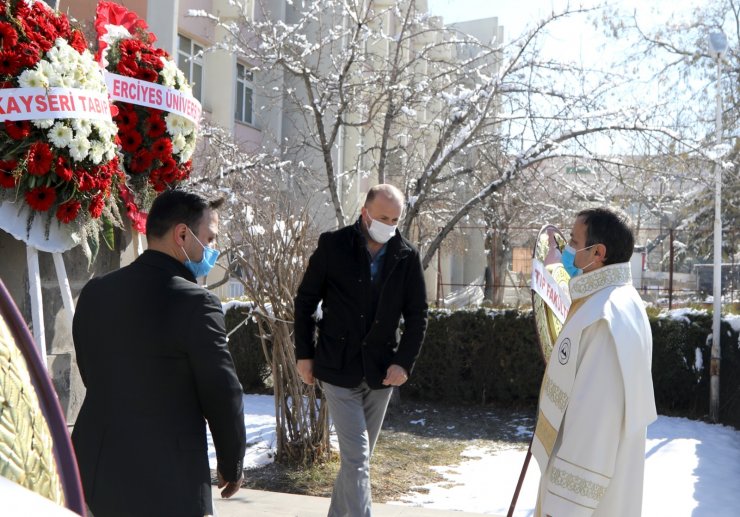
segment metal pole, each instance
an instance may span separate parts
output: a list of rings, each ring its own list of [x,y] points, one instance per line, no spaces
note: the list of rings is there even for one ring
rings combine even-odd
[[[714,164],[715,172],[715,202],[714,237],[713,296],[713,316],[712,339],[710,371],[710,406],[709,410],[711,422],[717,422],[719,417],[719,399],[721,351],[720,346],[721,336],[720,332],[721,318],[721,270],[722,266],[721,243],[722,238],[721,203],[722,168],[720,164],[720,159],[718,155]],[[721,94],[721,52],[717,56],[716,118],[715,122],[717,151],[718,154],[722,136],[722,122],[721,117],[722,113]]]
[[[674,230],[672,227],[670,230],[670,258],[669,281],[669,310],[672,310],[673,306],[673,285],[674,263],[675,258],[674,255]]]

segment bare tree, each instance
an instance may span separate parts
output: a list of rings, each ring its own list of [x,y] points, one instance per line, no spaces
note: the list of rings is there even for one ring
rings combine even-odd
[[[223,279],[207,287],[212,288],[234,278],[242,283],[246,297],[254,304],[250,315],[257,323],[264,354],[271,369],[275,401],[278,461],[307,465],[325,459],[330,453],[327,410],[317,389],[303,384],[297,372],[293,341],[293,300],[315,238],[310,232],[312,226],[309,222],[306,209],[294,211],[289,197],[282,189],[294,175],[301,175],[287,163],[265,154],[247,152],[234,142],[230,134],[218,127],[206,126],[202,132],[203,140],[191,186],[211,195],[219,191],[226,199],[226,205],[222,212],[223,234],[220,245],[226,260]]]
[[[548,27],[564,18],[598,13],[596,9],[571,9],[550,15],[505,46],[501,40],[480,41],[442,25],[440,20],[418,10],[415,0],[355,2],[324,0],[295,3],[283,18],[269,11],[269,2],[258,2],[263,15],[224,21],[208,16],[230,35],[220,46],[236,53],[276,81],[265,81],[263,95],[277,99],[290,122],[290,137],[279,143],[281,155],[323,168],[323,179],[312,190],[323,190],[329,198],[337,227],[346,224],[346,212],[356,210],[341,203],[345,193],[370,176],[400,184],[409,199],[402,230],[418,242],[426,268],[448,233],[523,173],[553,158],[576,155],[597,158],[606,138],[654,140],[664,147],[680,136],[671,126],[652,123],[661,108],[615,104],[613,92],[628,82],[628,74],[611,69],[588,69],[582,65],[542,59],[540,49]],[[474,190],[469,179],[474,173],[477,177]]]

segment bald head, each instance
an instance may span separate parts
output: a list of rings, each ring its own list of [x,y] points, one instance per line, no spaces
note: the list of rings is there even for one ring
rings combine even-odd
[[[379,184],[370,188],[367,194],[364,206],[367,207],[371,205],[375,199],[379,197],[392,202],[402,209],[405,203],[405,198],[402,192],[396,187],[390,184]]]

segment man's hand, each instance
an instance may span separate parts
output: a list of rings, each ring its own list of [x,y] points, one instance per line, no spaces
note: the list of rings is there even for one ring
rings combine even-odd
[[[237,492],[241,486],[243,479],[243,473],[237,481],[229,482],[225,481],[220,471],[217,470],[218,489],[223,489],[221,492],[221,498],[229,498]]]
[[[390,386],[400,386],[405,383],[408,379],[408,374],[404,368],[395,364],[391,364],[387,370],[386,378],[383,381],[383,385]]]
[[[297,362],[297,369],[300,376],[302,380],[305,384],[312,385],[314,384],[313,367],[313,359],[299,359]]]

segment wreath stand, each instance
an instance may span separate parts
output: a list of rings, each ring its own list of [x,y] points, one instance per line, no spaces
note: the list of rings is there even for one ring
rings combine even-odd
[[[46,236],[45,214],[36,214],[29,230],[27,223],[31,209],[21,202],[4,201],[0,203],[0,228],[26,244],[26,254],[32,317],[33,335],[44,365],[48,370],[42,290],[39,263],[39,251],[52,254],[66,319],[71,330],[75,309],[69,281],[63,260],[62,253],[80,245],[80,235],[69,225],[62,225],[52,220]]]

